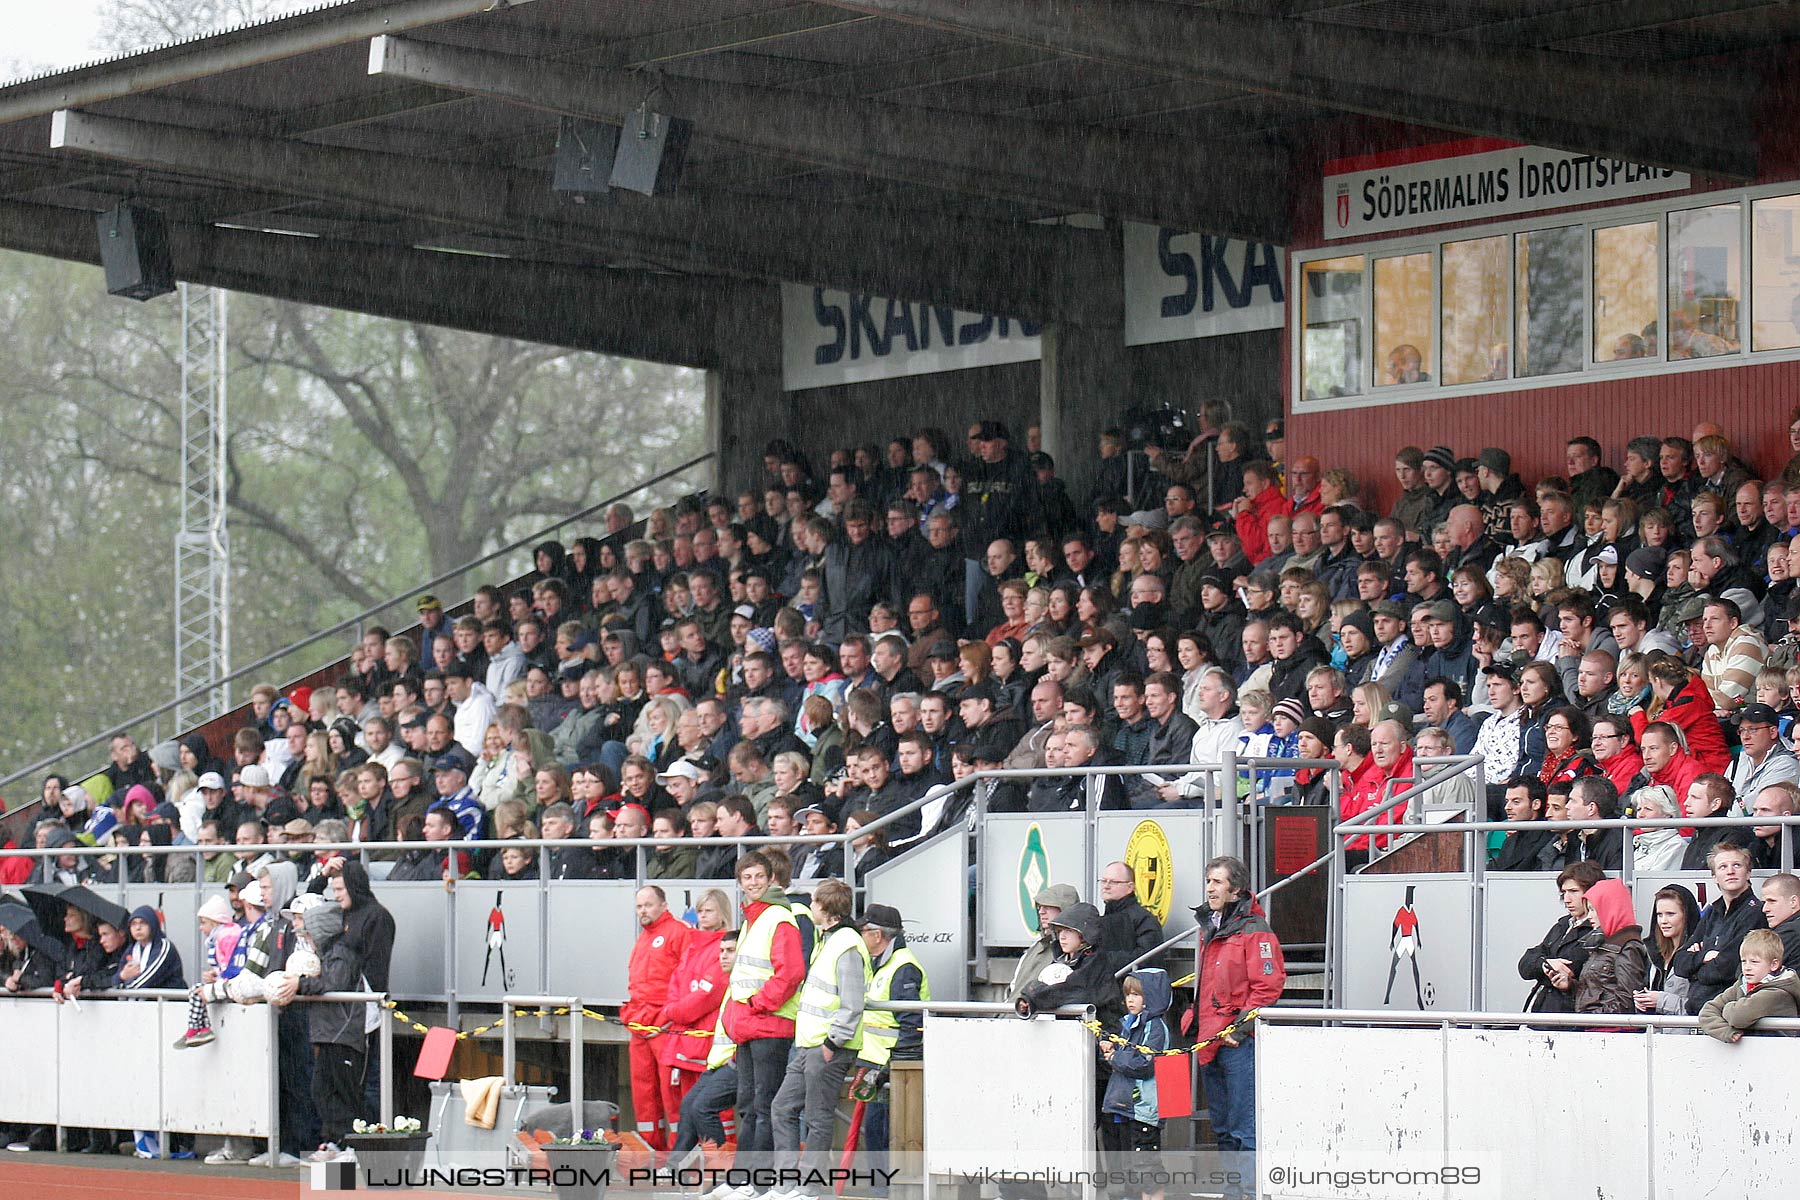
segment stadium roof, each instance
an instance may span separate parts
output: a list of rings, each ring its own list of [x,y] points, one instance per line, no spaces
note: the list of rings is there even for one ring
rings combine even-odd
[[[168,214],[181,277],[262,293],[696,365],[713,365],[716,327],[748,295],[780,279],[894,294],[1031,318],[1083,320],[1090,300],[1059,281],[1083,277],[1105,251],[1105,234],[1057,219],[1076,212],[1283,243],[1297,192],[1315,187],[1321,146],[1342,151],[1468,133],[1621,157],[1719,178],[1756,177],[1759,97],[1779,83],[1800,27],[1800,6],[1727,0],[1517,0],[1509,3],[1295,0],[1049,2],[1045,0],[681,0],[353,0],[0,87],[0,246],[92,261],[98,257],[92,214],[130,197]],[[618,124],[644,105],[694,122],[686,172],[675,196],[620,193],[578,205],[548,185],[560,117],[567,114]]]

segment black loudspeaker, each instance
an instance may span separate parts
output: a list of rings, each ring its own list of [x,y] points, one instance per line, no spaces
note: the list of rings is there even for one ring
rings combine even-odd
[[[610,178],[611,186],[650,195],[665,195],[675,191],[682,170],[691,129],[691,122],[640,108],[629,116],[619,138]]]
[[[176,290],[165,219],[158,210],[125,203],[97,216],[101,259],[108,294],[144,301]]]
[[[609,180],[614,168],[615,155],[621,131],[617,126],[567,116],[560,119],[554,162],[553,190],[570,194],[579,201],[590,195],[606,195],[610,190]]]

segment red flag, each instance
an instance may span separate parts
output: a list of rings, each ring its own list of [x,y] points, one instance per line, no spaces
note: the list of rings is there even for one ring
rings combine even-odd
[[[432,1080],[442,1080],[448,1072],[457,1041],[455,1030],[445,1027],[433,1027],[426,1033],[414,1071],[416,1077]]]
[[[1157,1087],[1158,1115],[1160,1119],[1175,1119],[1192,1116],[1192,1080],[1193,1058],[1191,1054],[1158,1056],[1154,1061],[1154,1076]]]

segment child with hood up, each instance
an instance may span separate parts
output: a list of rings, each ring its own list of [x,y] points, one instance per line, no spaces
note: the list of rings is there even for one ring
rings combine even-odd
[[[129,941],[113,987],[122,992],[150,989],[186,989],[181,956],[173,943],[164,934],[159,916],[153,906],[143,905],[131,911],[127,928]],[[153,1130],[134,1130],[135,1156],[144,1159],[159,1157],[160,1152],[158,1134]],[[173,1136],[172,1157],[192,1158],[191,1137],[177,1134]]]
[[[151,989],[186,989],[182,962],[178,951],[172,942],[164,936],[160,918],[153,906],[143,905],[131,911],[128,924],[129,944],[114,985],[120,991]]]
[[[201,905],[196,915],[202,938],[202,980],[191,992],[186,1033],[174,1043],[176,1049],[201,1046],[215,1040],[204,992],[205,986],[232,977],[241,969],[243,960],[234,954],[244,929],[235,921],[229,902],[222,896],[214,895]]]
[[[1164,1018],[1172,1000],[1172,987],[1166,970],[1144,967],[1130,972],[1123,984],[1126,1013],[1117,1032],[1129,1044],[1122,1045],[1109,1041],[1100,1041],[1100,1050],[1110,1069],[1100,1115],[1100,1136],[1103,1149],[1116,1153],[1154,1151],[1160,1149],[1160,1117],[1153,1056],[1138,1047],[1158,1052],[1170,1048],[1170,1034]],[[1123,1163],[1112,1163],[1113,1169],[1122,1169]]]

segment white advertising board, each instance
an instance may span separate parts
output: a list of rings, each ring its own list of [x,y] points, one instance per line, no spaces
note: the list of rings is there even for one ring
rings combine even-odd
[[[1353,239],[1390,231],[1416,229],[1687,190],[1691,182],[1687,173],[1589,154],[1518,144],[1491,138],[1475,138],[1327,162],[1322,183],[1322,235],[1326,240]]]
[[[1123,274],[1126,345],[1139,345],[1279,328],[1285,320],[1284,250],[1277,246],[1129,222],[1123,229]]]
[[[964,312],[947,306],[796,284],[782,284],[783,389],[792,391],[1041,359],[1040,326],[1004,316]]]

